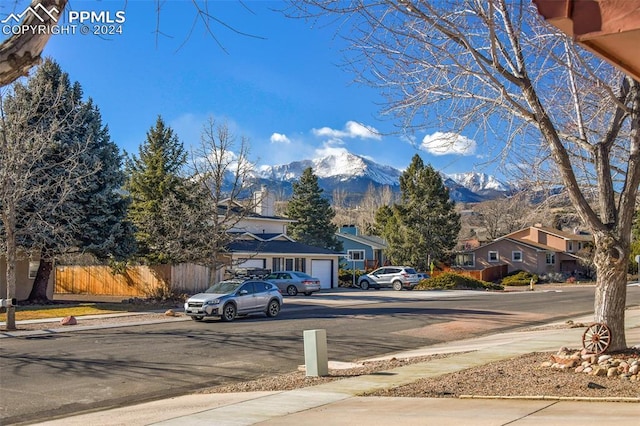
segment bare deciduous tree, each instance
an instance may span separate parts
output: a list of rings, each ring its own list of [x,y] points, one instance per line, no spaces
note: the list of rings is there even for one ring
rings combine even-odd
[[[444,131],[470,132],[491,141],[502,141],[501,155],[533,177],[543,174],[562,183],[583,223],[593,233],[595,241],[594,263],[597,271],[597,283],[594,310],[595,321],[608,324],[612,335],[610,351],[625,348],[626,267],[630,248],[630,234],[640,177],[640,84],[577,46],[566,36],[542,21],[530,2],[499,0],[414,1],[410,0],[368,2],[356,0],[345,3],[326,0],[290,0],[290,15],[319,19],[328,15],[341,22],[340,28],[353,43],[353,54],[347,58],[361,81],[380,88],[388,98],[388,111],[397,114],[408,133],[438,126]],[[584,193],[592,189],[598,193],[598,205],[593,209]]]
[[[80,226],[76,215],[64,206],[85,183],[87,178],[95,173],[96,169],[86,169],[82,159],[88,150],[89,141],[69,144],[65,146],[65,159],[54,164],[46,160],[54,149],[58,149],[60,135],[74,131],[73,127],[82,121],[74,114],[81,115],[81,110],[62,117],[42,116],[40,112],[42,106],[56,108],[64,99],[39,98],[34,96],[30,105],[12,103],[10,118],[5,111],[5,95],[0,100],[0,245],[7,264],[6,278],[8,299],[16,298],[16,263],[25,256],[31,256],[30,250],[39,256],[41,247],[56,245],[62,250],[75,245],[75,233]],[[7,309],[7,330],[15,329],[15,306]],[[64,221],[65,226],[60,226],[60,221]]]
[[[65,9],[71,7],[67,0],[33,0],[29,3],[14,0],[14,9],[25,4],[24,10],[14,10],[13,14],[20,14],[30,7],[39,13],[25,13],[24,18],[16,27],[11,36],[0,44],[0,87],[7,85],[21,77],[28,75],[29,69],[41,63],[41,55],[53,32],[52,29],[62,17]],[[194,11],[194,21],[183,43],[186,43],[197,25],[201,24],[221,50],[226,51],[223,44],[218,37],[217,31],[223,29],[242,36],[261,39],[261,37],[240,30],[228,23],[220,20],[212,9],[208,0],[193,0],[190,5]],[[153,2],[149,1],[151,9],[158,15],[155,31],[157,43],[159,36],[166,34],[160,29],[160,13],[165,1],[155,0]],[[240,6],[250,11],[244,2],[237,2]],[[122,7],[126,8],[127,0],[122,0]],[[43,9],[49,13],[41,13]]]
[[[251,175],[254,165],[249,159],[250,151],[249,141],[244,136],[238,141],[225,123],[218,124],[211,118],[203,127],[200,143],[192,151],[191,173],[193,182],[199,189],[193,193],[200,198],[199,202],[200,210],[192,213],[201,220],[194,220],[197,234],[193,237],[198,242],[193,246],[199,250],[193,257],[210,267],[214,273],[224,266],[224,258],[227,254],[229,244],[241,237],[242,230],[238,228],[239,224],[250,215],[254,213],[255,207],[261,203],[262,199],[251,192],[253,188]]]
[[[479,225],[485,229],[488,237],[492,240],[521,229],[532,223],[532,216],[533,210],[527,200],[527,194],[523,192],[509,197],[486,201],[479,204],[473,209],[478,215]]]
[[[21,26],[31,26],[35,25],[44,27],[41,31],[33,31],[23,30],[13,35],[0,44],[0,87],[7,85],[21,77],[26,76],[32,67],[39,64],[41,60],[41,55],[51,35],[51,28],[56,25],[54,17],[46,13],[34,14],[26,14]],[[61,14],[67,4],[67,0],[34,0],[29,4],[33,9],[39,5],[48,10],[56,9]]]
[[[362,197],[359,201],[347,202],[347,194],[341,190],[334,190],[332,206],[336,213],[333,221],[337,226],[350,225],[355,225],[361,233],[368,235],[372,235],[378,232],[375,228],[375,213],[381,206],[385,205],[389,206],[393,204],[398,197],[388,185],[377,188],[371,183]]]

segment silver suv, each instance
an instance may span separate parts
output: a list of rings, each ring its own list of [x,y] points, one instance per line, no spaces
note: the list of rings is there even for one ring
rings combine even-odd
[[[185,314],[195,321],[201,321],[205,318],[212,317],[218,317],[225,321],[232,321],[238,315],[244,315],[263,312],[269,317],[277,316],[283,303],[283,298],[276,285],[269,282],[257,280],[228,280],[213,285],[204,292],[190,297],[184,304]]]
[[[358,283],[359,287],[364,290],[371,288],[379,289],[385,287],[391,287],[395,290],[399,291],[403,289],[411,289],[419,283],[420,279],[415,269],[404,266],[385,266],[377,269],[368,274],[360,276]]]

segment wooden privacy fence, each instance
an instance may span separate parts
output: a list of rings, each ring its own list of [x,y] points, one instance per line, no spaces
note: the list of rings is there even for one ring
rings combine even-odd
[[[209,268],[203,266],[191,264],[173,265],[135,266],[127,267],[123,273],[115,273],[110,266],[57,266],[55,273],[55,293],[66,294],[83,294],[117,296],[145,297],[172,292],[192,294],[205,290],[209,284]]]

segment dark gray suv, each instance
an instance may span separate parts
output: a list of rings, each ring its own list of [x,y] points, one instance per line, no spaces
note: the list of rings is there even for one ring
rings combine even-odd
[[[415,269],[404,266],[386,266],[375,270],[370,273],[361,276],[358,281],[359,287],[364,290],[371,288],[379,289],[385,287],[389,287],[399,291],[403,289],[411,289],[419,283],[420,279]]]

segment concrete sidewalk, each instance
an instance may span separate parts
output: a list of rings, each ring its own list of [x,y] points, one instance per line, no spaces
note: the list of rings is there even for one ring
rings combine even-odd
[[[404,358],[441,353],[454,353],[450,357],[404,366],[382,373],[346,378],[323,384],[290,391],[190,395],[68,417],[39,424],[48,425],[175,425],[192,424],[215,425],[344,425],[387,425],[392,422],[407,425],[559,425],[563,426],[593,424],[637,425],[640,421],[640,393],[636,402],[616,402],[592,399],[531,398],[487,399],[365,397],[356,396],[367,391],[389,388],[413,382],[421,377],[433,377],[536,351],[554,351],[563,346],[575,347],[585,329],[546,329],[505,333],[448,343],[391,355],[376,360],[393,357]],[[627,343],[631,346],[640,345],[640,308],[626,310]],[[586,316],[575,321],[588,323],[592,320]]]

